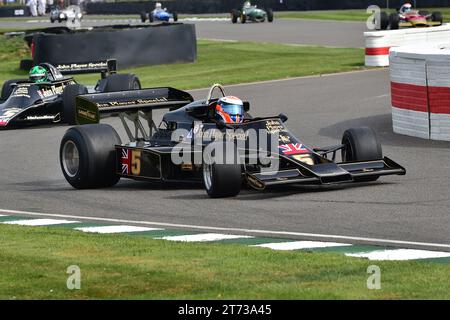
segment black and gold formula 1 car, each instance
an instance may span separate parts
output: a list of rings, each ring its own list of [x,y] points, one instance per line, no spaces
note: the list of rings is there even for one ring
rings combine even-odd
[[[327,185],[377,180],[382,175],[405,175],[405,169],[394,161],[382,155],[382,149],[373,130],[367,127],[349,129],[344,133],[341,144],[323,148],[310,148],[294,136],[284,125],[288,118],[282,114],[271,117],[253,117],[249,114],[250,104],[244,101],[245,116],[242,123],[231,124],[216,120],[214,113],[218,99],[213,97],[213,90],[218,89],[224,96],[224,88],[214,84],[205,100],[195,101],[189,93],[171,88],[154,88],[131,91],[80,95],[76,99],[76,117],[78,125],[67,130],[60,144],[60,163],[65,179],[76,189],[108,187],[115,185],[121,178],[167,182],[192,181],[203,182],[209,197],[229,197],[238,195],[244,182],[254,189],[261,190],[273,185],[290,184],[306,185],[313,184]],[[100,118],[114,114],[119,115],[130,141],[123,143],[114,128],[107,124],[99,124]],[[153,110],[167,109],[158,128],[153,120]],[[342,160],[337,162],[338,152]]]
[[[108,92],[124,90],[140,89],[140,81],[134,74],[116,74],[116,60],[107,60],[94,62],[53,65],[45,63],[39,65],[47,70],[48,77],[47,81],[38,83],[33,82],[27,79],[16,79],[7,81],[3,84],[0,96],[0,129],[22,127],[28,125],[48,123],[61,123],[75,124],[75,96],[92,92]],[[76,82],[77,81],[68,74],[101,73],[101,78],[97,83],[95,87],[89,88]]]

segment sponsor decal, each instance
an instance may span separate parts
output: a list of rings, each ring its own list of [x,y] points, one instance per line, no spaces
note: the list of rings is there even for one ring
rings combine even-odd
[[[29,86],[17,86],[13,93],[12,92],[12,96],[17,97],[25,97],[30,98],[29,91]]]
[[[289,143],[291,144],[280,145],[279,148],[283,154],[288,155],[292,155],[309,153],[310,152],[303,144],[299,143]]]
[[[56,66],[57,69],[61,71],[68,71],[81,70],[102,69],[107,69],[108,65],[106,61],[102,61],[100,62],[80,63],[64,64],[60,64]]]
[[[275,133],[285,131],[285,129],[281,122],[277,120],[268,120],[266,123],[266,129],[270,134]]]
[[[79,107],[77,109],[78,116],[86,119],[90,121],[97,121],[97,117],[96,113],[93,112],[89,110]]]
[[[121,163],[122,167],[121,170],[122,174],[129,175],[140,175],[141,167],[141,152],[138,150],[133,150],[122,148],[121,151]]]
[[[293,155],[292,158],[296,160],[312,166],[313,165],[315,164],[314,160],[312,156],[308,154],[299,154],[297,155]]]
[[[290,137],[286,135],[280,134],[279,137],[279,142],[286,144],[287,143],[291,142],[291,138]]]
[[[38,90],[38,94],[43,98],[45,98],[53,96],[62,94],[66,85],[62,84],[60,85],[53,85],[49,87]]]
[[[54,120],[56,116],[52,115],[42,115],[40,116],[28,116],[27,115],[26,120]]]
[[[161,103],[168,102],[168,98],[162,97],[164,98],[146,99],[140,99],[129,101],[114,101],[103,103],[96,103],[96,106],[99,108],[121,107],[122,107],[138,105],[144,105],[148,104]]]

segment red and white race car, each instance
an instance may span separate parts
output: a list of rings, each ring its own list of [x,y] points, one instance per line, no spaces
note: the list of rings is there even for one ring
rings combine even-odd
[[[422,27],[439,26],[443,24],[443,17],[441,12],[434,12],[430,14],[428,11],[424,11],[414,10],[410,3],[405,3],[396,13],[392,13],[389,15],[385,12],[380,12],[379,22],[375,22],[378,29],[384,30],[388,29],[388,28],[392,30],[397,29],[404,27]]]

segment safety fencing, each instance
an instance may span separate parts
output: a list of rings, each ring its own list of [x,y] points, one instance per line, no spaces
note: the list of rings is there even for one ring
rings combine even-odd
[[[389,57],[390,63],[391,97],[393,129],[396,133],[428,139],[450,141],[450,44],[440,44],[442,45],[412,46],[407,46],[391,49]]]
[[[389,52],[390,48],[402,46],[415,45],[423,43],[429,43],[434,44],[449,41],[450,37],[450,24],[446,24],[437,27],[419,28],[409,28],[394,30],[372,31],[366,32],[364,33],[365,41],[365,65],[374,67],[389,66]]]

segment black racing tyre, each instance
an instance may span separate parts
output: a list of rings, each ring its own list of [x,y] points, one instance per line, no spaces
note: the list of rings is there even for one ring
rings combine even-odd
[[[154,17],[152,11],[150,11],[149,14],[149,22],[152,23],[154,22]]]
[[[8,99],[11,94],[13,90],[13,88],[11,85],[20,81],[27,81],[27,79],[11,79],[13,80],[8,80],[4,82],[2,88],[0,96],[0,100],[2,100],[3,101]]]
[[[53,23],[55,22],[55,19],[52,17],[50,17],[50,22]]]
[[[389,25],[391,30],[394,30],[399,29],[400,19],[398,14],[396,13],[391,13],[389,16]]]
[[[177,22],[178,20],[178,14],[175,12],[173,12],[173,18],[174,22]]]
[[[383,158],[381,145],[373,129],[366,127],[361,127],[359,128],[352,128],[345,131],[343,135],[342,143],[345,147],[342,150],[342,159],[344,162],[359,161],[379,160]],[[355,179],[357,181],[374,181],[378,179],[378,177],[368,177]]]
[[[106,78],[106,83],[104,91],[105,92],[124,91],[141,89],[140,79],[136,75],[130,74],[112,74]]]
[[[247,17],[244,13],[240,13],[240,19],[241,23],[244,23],[242,24],[246,23]]]
[[[267,12],[267,21],[269,22],[273,22],[273,20],[274,16],[273,11],[272,9],[268,9]]]
[[[389,24],[389,15],[385,12],[380,12],[379,17],[379,22],[377,19],[378,17],[375,18],[375,24],[376,28],[381,30],[385,30],[388,28]]]
[[[233,24],[237,23],[237,21],[239,17],[240,14],[238,10],[234,9],[231,12],[231,20]]]
[[[20,67],[19,65],[20,70],[22,70],[29,71],[34,65],[34,61],[31,59],[24,59],[20,61]]]
[[[242,171],[238,159],[236,146],[230,142],[213,142],[209,147],[217,151],[213,151],[212,157],[216,157],[222,160],[222,161],[215,161],[218,163],[208,163],[211,157],[205,153],[203,168],[203,178],[205,189],[209,197],[214,198],[234,197],[239,194],[242,184]],[[234,161],[224,161],[221,155],[223,154],[227,157],[227,151],[232,150]],[[212,149],[205,148],[205,152]],[[221,147],[222,153],[218,151]]]
[[[116,184],[120,178],[116,173],[116,156],[115,145],[121,144],[121,140],[118,134],[110,125],[104,124],[88,124],[90,125],[76,126],[68,129],[63,137],[60,146],[60,165],[66,179],[75,189],[84,189],[110,187]]]
[[[141,22],[144,23],[145,23],[145,22],[147,18],[147,14],[145,12],[141,12],[140,14]]]
[[[433,22],[439,22],[441,25],[443,22],[443,16],[441,12],[433,12],[431,17]]]
[[[70,125],[76,125],[76,97],[79,95],[86,94],[89,92],[85,86],[78,84],[72,84],[74,85],[69,85],[64,88],[63,97],[62,121]]]

